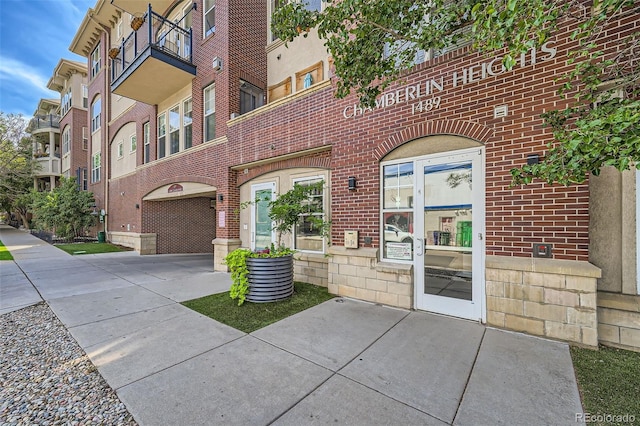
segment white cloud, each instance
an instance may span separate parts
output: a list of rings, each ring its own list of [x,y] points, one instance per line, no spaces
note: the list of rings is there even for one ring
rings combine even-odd
[[[0,79],[13,82],[12,87],[24,87],[25,83],[31,86],[39,91],[43,94],[51,95],[52,92],[46,88],[49,78],[44,76],[38,72],[38,70],[22,62],[4,56],[0,56]]]

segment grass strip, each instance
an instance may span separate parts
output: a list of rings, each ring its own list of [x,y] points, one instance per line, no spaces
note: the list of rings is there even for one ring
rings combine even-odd
[[[128,250],[120,246],[108,243],[103,243],[92,242],[88,243],[59,244],[57,244],[54,246],[68,253],[73,255],[90,254],[95,254],[113,252],[117,252],[126,251]]]
[[[236,300],[231,299],[228,292],[207,296],[189,301],[183,302],[183,305],[215,320],[230,326],[246,333],[250,333],[261,328],[331,299],[333,295],[329,294],[327,288],[300,282],[294,282],[294,294],[287,300],[269,303],[256,303],[246,302],[239,307]]]
[[[640,353],[615,348],[601,347],[599,351],[575,347],[571,347],[571,354],[585,412],[592,416],[593,424],[605,425],[624,425],[640,423],[640,359]],[[631,415],[635,417],[635,421],[630,420]]]
[[[12,255],[2,242],[1,240],[0,242],[0,261],[5,260],[13,260],[13,256]]]

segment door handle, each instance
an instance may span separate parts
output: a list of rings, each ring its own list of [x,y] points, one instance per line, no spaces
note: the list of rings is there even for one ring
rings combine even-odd
[[[420,238],[415,238],[416,243],[415,246],[415,252],[416,256],[421,256],[423,255],[424,247],[424,239]]]

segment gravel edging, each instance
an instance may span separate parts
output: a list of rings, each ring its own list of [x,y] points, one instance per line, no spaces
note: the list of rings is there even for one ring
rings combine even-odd
[[[0,425],[137,425],[134,419],[68,331],[44,302],[0,316]]]

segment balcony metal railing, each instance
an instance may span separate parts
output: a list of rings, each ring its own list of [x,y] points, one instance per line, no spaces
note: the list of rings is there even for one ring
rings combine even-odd
[[[132,23],[133,32],[115,49],[117,53],[110,51],[110,57],[112,57],[112,82],[116,81],[133,64],[139,56],[149,48],[157,49],[173,57],[192,64],[192,28],[186,29],[154,12],[149,4],[148,11],[142,16],[134,17],[134,19],[142,20],[142,25],[136,30]]]
[[[52,114],[47,115],[37,115],[33,117],[30,121],[28,126],[26,130],[28,132],[32,132],[35,130],[53,128],[59,129],[61,117],[58,115]]]

